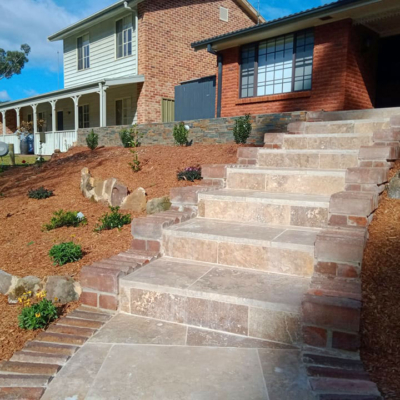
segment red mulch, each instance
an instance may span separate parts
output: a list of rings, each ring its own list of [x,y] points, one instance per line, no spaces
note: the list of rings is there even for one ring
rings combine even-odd
[[[83,167],[88,167],[93,176],[103,178],[115,177],[131,190],[141,186],[146,190],[149,199],[168,195],[172,187],[193,185],[193,183],[182,181],[178,182],[176,178],[177,170],[188,166],[217,163],[235,163],[238,145],[233,144],[223,145],[194,145],[190,147],[155,146],[143,147],[138,150],[143,169],[135,174],[128,164],[133,158],[129,150],[119,147],[103,148],[91,151],[83,147],[71,149],[68,153],[58,155],[41,168],[34,166],[12,169],[0,174],[0,219],[0,243],[1,269],[9,273],[19,276],[33,275],[41,277],[52,275],[66,275],[78,278],[82,266],[114,255],[129,248],[131,239],[130,226],[126,226],[120,231],[116,230],[94,233],[93,229],[99,217],[107,211],[107,207],[84,198],[80,191],[80,172]],[[18,306],[7,305],[5,298],[0,297],[0,360],[10,357],[14,351],[22,347],[23,343],[33,337],[35,333],[22,331],[17,326]],[[82,245],[85,254],[81,261],[60,267],[53,265],[47,253],[53,245],[65,241],[73,241]],[[42,225],[49,222],[53,212],[60,209],[83,212],[88,220],[88,225],[75,228],[62,228],[47,232],[42,231]],[[27,195],[28,190],[41,186],[54,191],[55,196],[44,200],[29,199]],[[137,217],[141,214],[131,213],[132,217]]]
[[[372,380],[376,382],[386,400],[400,399],[400,200],[388,198],[385,191],[379,207],[369,228],[370,237],[364,255],[362,278],[364,302],[362,312],[362,358],[371,376]],[[391,172],[391,177],[400,171],[400,160]]]

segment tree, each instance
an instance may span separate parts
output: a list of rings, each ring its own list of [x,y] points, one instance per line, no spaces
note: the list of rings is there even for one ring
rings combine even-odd
[[[20,51],[6,51],[0,48],[0,80],[5,79],[3,78],[10,79],[14,75],[20,74],[25,65],[29,61],[28,56],[31,49],[29,45],[23,44],[21,47]]]

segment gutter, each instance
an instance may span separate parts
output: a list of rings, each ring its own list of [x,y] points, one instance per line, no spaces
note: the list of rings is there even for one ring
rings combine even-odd
[[[192,43],[191,47],[197,50],[204,48],[209,45],[211,45],[236,37],[243,37],[259,31],[265,30],[290,23],[304,20],[313,17],[320,17],[327,13],[331,13],[332,10],[337,12],[359,7],[363,5],[371,4],[383,1],[381,0],[343,0],[331,3],[315,8],[294,14],[247,28],[211,38]]]

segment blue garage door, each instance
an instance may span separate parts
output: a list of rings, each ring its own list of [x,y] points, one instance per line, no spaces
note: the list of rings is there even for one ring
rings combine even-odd
[[[184,121],[198,119],[206,119],[215,117],[216,83],[216,75],[186,82],[185,82],[180,85],[175,87],[175,121]]]

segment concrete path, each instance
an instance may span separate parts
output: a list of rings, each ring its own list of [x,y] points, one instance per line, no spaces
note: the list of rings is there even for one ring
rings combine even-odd
[[[179,400],[313,400],[308,388],[306,377],[300,365],[299,350],[285,350],[230,347],[196,347],[186,346],[187,326],[152,319],[122,314],[118,314],[107,323],[72,357],[50,384],[41,400],[100,400],[104,399]]]

